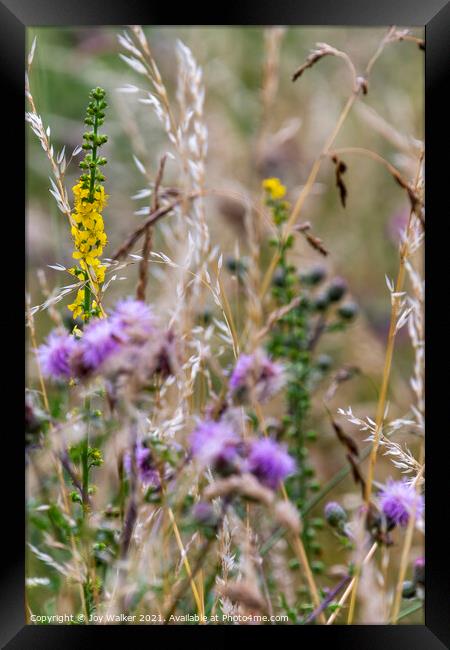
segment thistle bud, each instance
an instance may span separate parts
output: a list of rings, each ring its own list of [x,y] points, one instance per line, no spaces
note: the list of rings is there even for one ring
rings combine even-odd
[[[410,599],[415,597],[416,595],[416,587],[413,581],[408,580],[403,582],[402,589],[402,597],[405,599]]]
[[[348,302],[339,307],[338,311],[338,315],[343,319],[349,321],[353,320],[356,316],[358,312],[358,306],[353,302]]]
[[[320,312],[324,312],[328,307],[330,303],[330,299],[327,293],[320,293],[316,298],[313,303],[313,306],[316,311]]]
[[[329,369],[331,367],[332,363],[332,359],[329,355],[325,354],[321,354],[317,359],[317,366],[320,370],[325,371]]]
[[[346,523],[347,519],[347,514],[340,504],[336,502],[330,502],[325,505],[324,512],[325,518],[329,525],[335,528],[341,527]]]
[[[338,302],[345,294],[347,290],[347,285],[346,281],[342,278],[336,276],[331,282],[328,288],[327,293],[328,299],[332,302]]]
[[[285,286],[286,280],[286,274],[284,270],[280,268],[277,268],[275,272],[273,278],[273,285],[280,288]]]
[[[316,286],[325,279],[326,275],[326,268],[321,265],[317,265],[305,272],[300,274],[300,281],[305,284],[312,286]]]

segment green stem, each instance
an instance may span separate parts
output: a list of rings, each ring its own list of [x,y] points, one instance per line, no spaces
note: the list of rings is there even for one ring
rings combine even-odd
[[[94,135],[92,153],[92,163],[94,163],[90,171],[89,201],[92,202],[94,198],[95,181],[97,165],[96,166],[97,158],[96,159],[97,151],[97,142],[98,120],[98,116],[97,111],[94,116],[93,133]],[[97,107],[99,104],[99,100],[95,100],[97,101]]]
[[[91,467],[89,456],[89,434],[90,424],[91,398],[86,396],[84,402],[86,429],[86,434],[84,438],[81,457],[82,471],[82,498],[83,538],[84,556],[87,570],[86,579],[83,585],[84,595],[88,618],[94,612],[93,603],[93,576],[95,576],[95,568],[94,575],[91,571],[93,559],[91,555],[91,533],[88,519],[90,508],[89,481],[89,476]],[[88,619],[84,622],[88,624]]]
[[[88,283],[89,279],[90,278],[86,277],[87,283],[85,284],[84,291],[84,302],[85,322],[89,321],[90,316],[91,304],[91,290]]]
[[[87,424],[86,429],[86,435],[84,439],[81,457],[82,469],[82,493],[83,517],[85,517],[89,507],[89,432],[89,428],[90,398],[86,396],[85,401],[85,407]]]
[[[94,200],[95,184],[97,165],[97,146],[98,124],[98,114],[97,111],[94,115],[93,131],[94,139],[93,137],[92,160],[93,165],[90,170],[90,178],[89,195],[88,199],[90,203]],[[84,302],[85,320],[88,321],[90,316],[91,306],[91,291],[89,285],[86,283],[84,293]],[[97,105],[99,108],[99,100],[96,98]]]

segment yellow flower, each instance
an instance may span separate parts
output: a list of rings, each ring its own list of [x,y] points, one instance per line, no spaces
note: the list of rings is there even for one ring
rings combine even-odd
[[[74,248],[72,256],[77,261],[77,265],[70,269],[70,273],[78,278],[81,287],[78,291],[75,301],[69,306],[74,318],[80,316],[86,321],[99,307],[95,300],[91,303],[92,299],[99,295],[105,276],[106,266],[102,265],[100,257],[107,242],[107,237],[104,231],[104,223],[101,214],[107,203],[108,198],[103,187],[100,183],[105,178],[98,169],[107,162],[105,158],[96,156],[97,147],[107,142],[107,136],[98,136],[97,129],[103,122],[104,113],[100,112],[107,106],[103,99],[105,92],[98,88],[91,91],[87,123],[93,126],[92,133],[85,133],[82,138],[86,141],[82,148],[92,151],[79,166],[86,171],[72,187],[74,202],[72,214],[71,232]],[[100,117],[99,121],[91,119],[93,114]]]
[[[95,223],[93,219],[91,218],[86,218],[82,220],[83,227],[87,229],[87,230],[91,230],[94,229],[95,225]]]
[[[105,278],[105,267],[102,267],[98,269],[94,271],[93,270],[93,275],[99,285],[103,283]]]
[[[81,269],[89,274],[94,283],[93,289],[97,294],[105,278],[106,267],[102,265],[99,259],[107,242],[107,237],[104,231],[104,223],[101,212],[106,204],[107,198],[102,185],[95,188],[93,201],[89,202],[89,188],[83,186],[81,179],[73,188],[74,200],[74,209],[73,216],[74,224],[71,229],[75,249],[72,255],[74,259],[79,260],[79,265]],[[84,312],[85,288],[79,290],[76,300],[69,306],[74,318],[81,316],[85,318]],[[72,275],[77,275],[75,266],[71,271]],[[92,304],[94,310],[96,305]]]
[[[83,315],[84,309],[84,289],[79,289],[75,300],[72,304],[68,305],[68,309],[72,312],[72,316],[74,320],[78,317]]]
[[[286,187],[282,184],[278,178],[268,178],[263,181],[262,186],[267,192],[270,196],[274,200],[283,198],[286,193]]]

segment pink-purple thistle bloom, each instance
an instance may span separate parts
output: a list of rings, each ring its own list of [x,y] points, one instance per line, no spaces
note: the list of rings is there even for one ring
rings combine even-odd
[[[272,489],[277,489],[282,481],[296,471],[296,465],[294,459],[289,455],[284,447],[275,441],[269,438],[263,438],[252,443],[247,461],[248,470],[256,476],[261,483]]]
[[[38,350],[38,356],[39,362],[43,375],[55,379],[69,379],[71,375],[71,359],[76,346],[76,342],[73,336],[63,331],[53,331],[48,337],[45,344],[41,345]]]
[[[82,338],[79,340],[65,332],[57,331],[52,332],[45,343],[38,349],[38,358],[44,375],[57,379],[69,379],[72,375],[76,377],[86,377],[104,368],[103,363],[114,359],[120,364],[127,358],[118,353],[128,353],[140,354],[145,349],[148,357],[149,348],[146,344],[154,345],[161,339],[160,345],[151,349],[154,359],[147,364],[149,368],[153,367],[153,372],[160,372],[165,376],[170,375],[175,366],[176,356],[175,338],[173,332],[169,332],[165,335],[158,331],[157,322],[151,308],[142,301],[129,298],[118,302],[108,318],[93,320],[85,326]],[[159,339],[154,335],[159,334]]]
[[[233,429],[228,423],[219,421],[207,420],[198,425],[190,437],[190,445],[192,454],[199,462],[203,467],[210,466],[222,473],[227,473],[234,468],[235,463],[238,458],[238,447],[240,443],[240,439]]]
[[[119,324],[112,319],[108,318],[106,319],[98,319],[89,323],[85,330],[82,338],[80,342],[80,350],[82,366],[89,371],[96,371],[113,353],[118,351],[121,343],[126,342],[126,336]]]
[[[156,319],[150,307],[142,301],[130,297],[117,303],[111,316],[111,321],[118,325],[125,335],[131,340],[135,342],[144,342],[156,331]]]
[[[161,483],[160,474],[153,464],[151,450],[141,443],[137,443],[135,451],[135,458],[138,477],[144,486],[148,486],[159,487]],[[124,457],[124,468],[128,475],[131,475],[132,469],[132,458],[129,452]]]
[[[410,517],[414,512],[417,519],[423,514],[424,506],[424,500],[422,495],[418,494],[414,486],[404,480],[396,481],[389,479],[385,486],[379,495],[380,506],[385,516],[394,523],[403,527],[407,525]]]
[[[249,356],[244,354],[239,357],[230,379],[230,391],[232,396],[239,401],[246,401],[249,395],[253,394],[254,398],[260,402],[266,402],[281,389],[285,381],[284,374],[284,369],[282,365],[276,362],[272,361],[262,349],[259,349]]]

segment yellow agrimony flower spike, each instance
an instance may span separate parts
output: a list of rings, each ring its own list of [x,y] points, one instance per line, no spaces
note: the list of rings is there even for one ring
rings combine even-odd
[[[84,287],[79,290],[75,301],[68,307],[74,319],[80,316],[84,320],[88,320],[90,316],[98,312],[98,306],[95,300],[91,305],[91,286],[96,294],[100,293],[100,285],[104,282],[106,266],[101,264],[100,257],[107,242],[103,219],[101,214],[107,203],[107,199],[102,182],[105,178],[98,168],[106,163],[106,158],[97,156],[99,147],[107,141],[107,136],[98,134],[98,129],[103,123],[107,104],[104,99],[105,91],[99,87],[90,92],[90,102],[87,109],[86,124],[92,127],[92,131],[83,134],[84,142],[82,146],[87,153],[80,165],[84,172],[72,189],[74,197],[73,224],[71,230],[74,246],[73,258],[79,261],[79,265],[69,271],[85,282]]]

